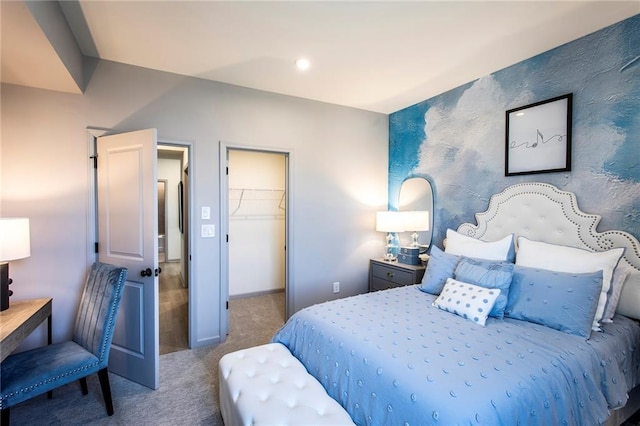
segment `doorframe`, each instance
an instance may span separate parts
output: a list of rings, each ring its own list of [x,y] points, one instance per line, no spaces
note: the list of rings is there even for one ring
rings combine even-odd
[[[97,138],[105,135],[121,132],[114,129],[95,127],[87,127],[87,174],[88,178],[87,205],[87,226],[86,267],[88,268],[98,259],[94,244],[98,241],[97,178],[95,165],[97,150]],[[190,226],[188,232],[188,253],[184,254],[188,257],[188,274],[189,278],[188,289],[188,335],[189,349],[197,347],[195,331],[195,296],[193,283],[197,281],[194,273],[196,260],[192,257],[194,237],[194,228]],[[157,137],[157,144],[181,147],[187,149],[187,155],[191,179],[188,179],[187,191],[190,195],[188,199],[187,207],[188,223],[193,224],[193,207],[195,180],[195,167],[193,163],[194,153],[194,145],[192,141],[177,140]],[[157,164],[157,153],[155,160]]]
[[[229,251],[228,247],[229,219],[228,201],[229,197],[228,172],[228,151],[233,150],[249,151],[274,154],[281,154],[285,156],[285,293],[285,320],[291,316],[294,298],[294,289],[291,284],[292,280],[291,268],[293,264],[293,230],[294,212],[292,206],[291,195],[293,191],[293,182],[291,170],[293,170],[294,154],[292,149],[271,147],[263,147],[235,144],[219,141],[219,179],[220,185],[219,192],[220,200],[219,204],[220,230],[220,309],[221,341],[226,341],[229,330],[229,313],[228,309],[229,293]]]
[[[164,241],[163,252],[165,256],[165,262],[168,261],[167,255],[168,251],[167,252],[168,246],[168,214],[167,195],[168,179],[157,179],[158,184],[163,182],[163,204],[164,208],[163,217],[164,218],[163,229],[165,230],[164,235]]]

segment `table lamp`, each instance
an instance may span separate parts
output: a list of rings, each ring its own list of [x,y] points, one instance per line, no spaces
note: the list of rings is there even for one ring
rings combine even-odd
[[[404,224],[405,231],[413,231],[411,236],[412,240],[410,246],[413,247],[421,247],[418,241],[419,236],[418,233],[420,231],[429,231],[429,211],[405,211],[402,212]]]
[[[30,243],[29,218],[0,218],[0,312],[9,308],[9,297],[13,294],[9,287],[12,281],[9,277],[9,261],[26,258],[30,256]]]
[[[385,247],[384,260],[391,261],[396,259],[400,247],[395,243],[395,238],[394,233],[399,232],[403,232],[405,231],[403,219],[400,212],[390,211],[382,211],[376,213],[376,230],[380,232],[387,232],[387,243]]]

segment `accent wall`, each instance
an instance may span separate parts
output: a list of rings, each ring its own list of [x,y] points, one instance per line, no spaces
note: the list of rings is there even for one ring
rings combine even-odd
[[[491,195],[517,183],[535,181],[551,183],[564,190],[575,192],[581,210],[602,215],[599,230],[621,229],[640,237],[640,14],[626,20],[394,113],[390,115],[389,178],[389,206],[395,208],[402,180],[412,176],[423,176],[431,182],[434,194],[434,234],[432,243],[441,245],[447,228],[455,229],[463,222],[475,223],[474,213],[486,210]],[[572,171],[504,177],[505,145],[505,111],[562,95],[573,92]]]

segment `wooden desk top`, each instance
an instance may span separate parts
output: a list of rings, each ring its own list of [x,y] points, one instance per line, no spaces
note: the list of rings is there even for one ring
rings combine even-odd
[[[46,319],[52,314],[52,298],[44,298],[42,299],[24,300],[11,302],[9,308],[0,312],[0,361],[4,360],[22,341]]]

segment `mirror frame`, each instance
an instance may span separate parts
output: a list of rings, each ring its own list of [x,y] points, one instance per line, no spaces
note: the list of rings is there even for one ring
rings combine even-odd
[[[425,210],[429,212],[429,231],[418,231],[421,251],[428,249],[432,242],[434,223],[434,203],[435,199],[433,185],[429,177],[422,175],[410,175],[403,180],[398,191],[397,206],[397,211],[418,210],[422,211]],[[403,204],[402,195],[403,188],[409,188],[404,184],[409,181],[417,182],[422,180],[426,185],[418,197],[408,202],[406,200]],[[411,240],[412,232],[404,232],[399,235],[401,245],[408,245]],[[430,199],[428,198],[430,194]]]

